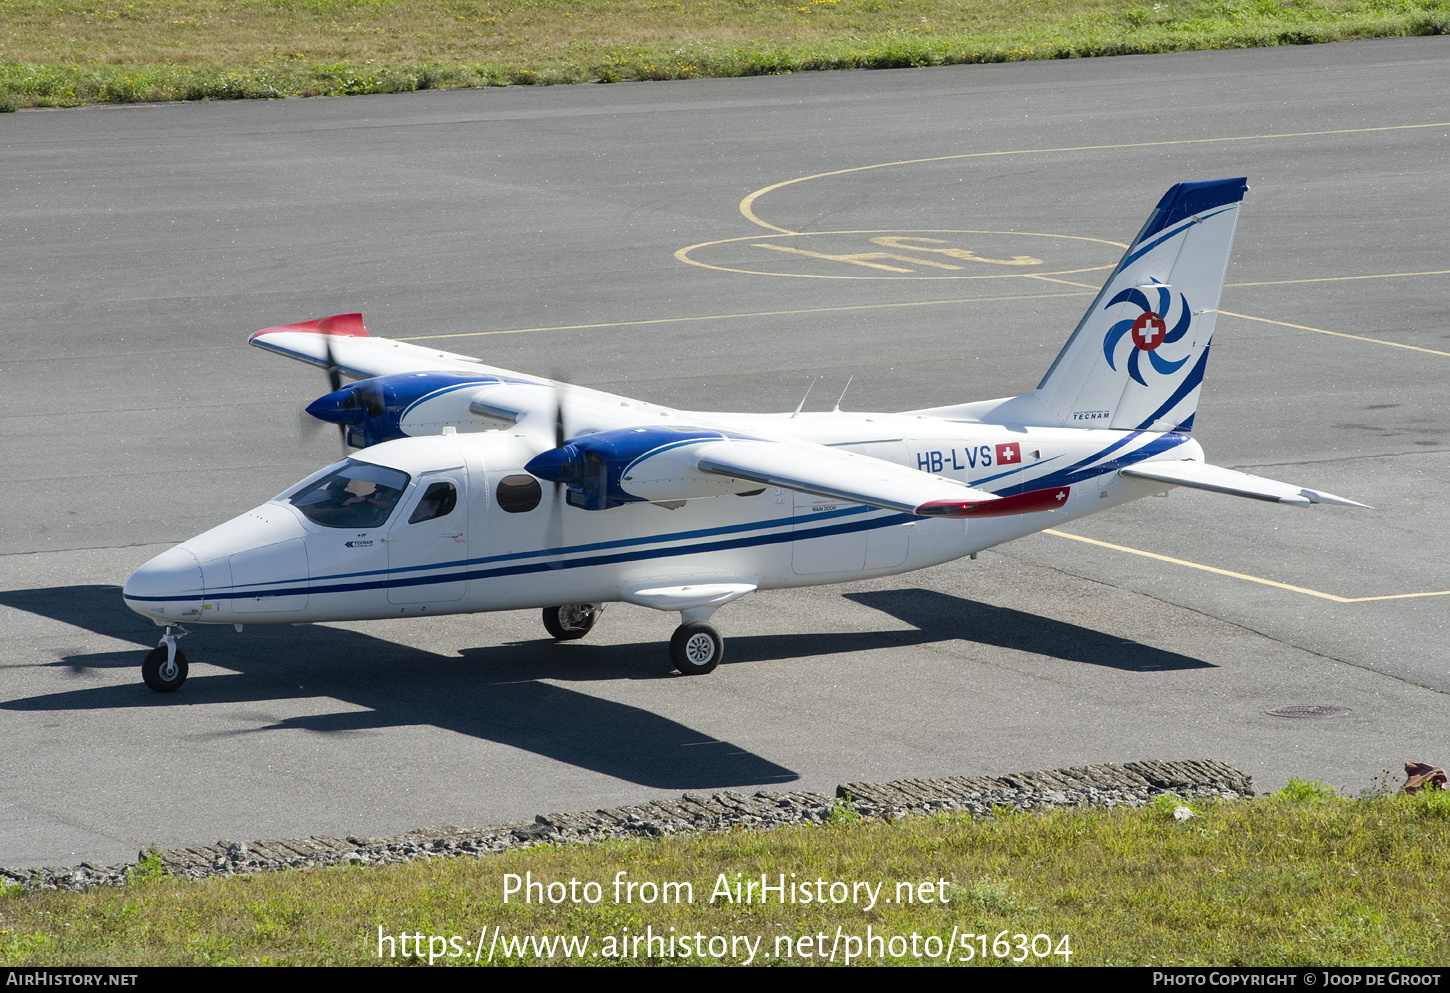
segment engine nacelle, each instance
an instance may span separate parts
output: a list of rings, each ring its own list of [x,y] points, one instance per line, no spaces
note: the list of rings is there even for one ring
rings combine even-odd
[[[663,502],[760,490],[760,484],[703,473],[697,468],[694,453],[701,443],[723,442],[737,436],[714,430],[684,426],[676,427],[625,428],[583,436],[541,454],[527,464],[526,470],[540,479],[567,485],[569,504],[588,510],[601,510],[632,502]]]
[[[477,399],[487,394],[488,388],[527,382],[460,372],[418,372],[394,374],[360,381],[319,398],[306,408],[307,413],[323,421],[346,426],[348,430],[348,444],[357,449],[404,437],[438,434],[449,425],[461,433],[491,430],[512,422],[512,417],[491,412],[488,404]]]

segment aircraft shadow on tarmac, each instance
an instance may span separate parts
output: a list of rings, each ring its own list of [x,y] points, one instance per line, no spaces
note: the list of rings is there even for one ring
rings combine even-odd
[[[962,640],[1074,662],[1113,668],[1130,672],[1156,672],[1217,667],[1210,662],[1135,642],[1069,623],[1013,609],[986,604],[930,590],[915,588],[845,594],[845,598],[895,617],[918,628],[920,632],[892,632],[909,643]]]
[[[793,782],[798,774],[761,756],[644,709],[599,698],[541,680],[667,678],[671,670],[659,645],[559,646],[545,640],[464,650],[462,658],[448,657],[350,631],[327,627],[257,626],[238,636],[226,629],[197,628],[182,646],[194,663],[193,674],[179,693],[159,696],[140,683],[80,689],[0,702],[0,711],[85,711],[259,702],[264,700],[327,697],[362,707],[366,711],[294,717],[236,735],[297,728],[321,733],[362,732],[424,724],[514,747],[640,785],[664,789],[715,789]],[[150,649],[157,636],[153,627],[123,606],[117,587],[83,586],[0,592],[0,603]],[[74,671],[140,667],[138,652],[73,654],[51,664]],[[235,671],[211,675],[200,662]]]
[[[626,781],[663,789],[703,789],[786,783],[799,778],[793,770],[652,712],[569,689],[556,682],[672,678],[664,650],[654,642],[619,645],[533,641],[465,649],[453,658],[335,627],[258,627],[234,637],[224,629],[199,628],[183,647],[194,660],[234,671],[212,675],[199,666],[180,693],[160,697],[140,684],[88,688],[0,702],[0,709],[14,711],[106,710],[329,697],[367,710],[290,718],[236,735],[294,728],[323,733],[358,733],[410,725],[429,725],[521,749]],[[731,637],[731,665],[957,640],[968,641],[1133,672],[1212,668],[1211,663],[1114,637],[1076,625],[922,589],[846,594],[847,599],[898,618],[919,630]],[[148,648],[154,644],[155,630],[122,604],[115,586],[76,586],[0,593],[0,603]],[[130,651],[71,655],[52,664],[80,670],[138,668],[139,656]]]

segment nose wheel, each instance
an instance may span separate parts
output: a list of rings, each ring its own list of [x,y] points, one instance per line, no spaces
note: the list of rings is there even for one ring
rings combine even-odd
[[[177,649],[176,641],[188,633],[184,629],[168,627],[159,645],[146,656],[142,668],[143,679],[147,686],[157,693],[175,692],[185,681],[188,674],[188,665],[185,655]]]
[[[702,675],[713,671],[724,658],[723,639],[716,628],[703,621],[690,621],[679,626],[672,637],[670,645],[671,660],[676,670],[685,675]]]
[[[573,604],[544,608],[542,617],[545,628],[552,637],[559,641],[581,639],[588,634],[604,609],[598,604]]]

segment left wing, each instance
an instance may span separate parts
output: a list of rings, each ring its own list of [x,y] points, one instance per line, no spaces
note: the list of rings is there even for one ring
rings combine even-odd
[[[527,466],[537,476],[576,488],[586,509],[602,509],[626,500],[664,502],[741,490],[740,483],[770,485],[925,517],[993,517],[1056,509],[1066,504],[1071,488],[1062,486],[1003,497],[909,467],[808,442],[744,437],[710,429],[676,428],[662,434],[638,428],[603,429],[543,453]],[[555,417],[559,402],[550,381],[488,366],[475,358],[368,335],[360,314],[345,314],[256,331],[248,341],[257,347],[362,380],[407,374],[408,383],[378,400],[377,412],[370,412],[365,397],[353,395],[362,385],[319,397],[307,410],[319,419],[363,426],[368,444],[406,435],[413,420],[442,423],[458,416],[511,423],[529,415]],[[574,387],[568,405],[594,421],[620,423],[618,404],[610,411],[592,409],[608,395]]]
[[[360,314],[341,314],[301,323],[263,329],[249,336],[250,345],[329,370],[336,388],[308,405],[307,412],[317,419],[343,426],[353,447],[362,447],[416,434],[433,434],[450,425],[459,430],[480,430],[513,424],[533,415],[533,424],[554,418],[558,403],[555,384],[543,379],[492,367],[475,358],[368,335]],[[341,376],[364,381],[341,388]],[[597,395],[593,391],[579,390],[580,397]]]
[[[357,380],[399,373],[451,371],[500,375],[536,382],[545,381],[488,366],[479,359],[369,335],[360,314],[342,314],[301,323],[258,330],[249,337],[250,344],[278,354],[324,368],[328,368],[329,356],[343,374]]]

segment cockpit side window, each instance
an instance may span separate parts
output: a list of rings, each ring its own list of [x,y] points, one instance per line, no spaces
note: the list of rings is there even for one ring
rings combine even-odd
[[[453,483],[444,481],[430,484],[408,520],[410,525],[446,516],[453,511],[457,503],[457,492]]]
[[[395,508],[410,479],[407,474],[397,470],[349,459],[340,468],[297,491],[288,501],[313,522],[326,527],[364,530],[379,527],[385,523]]]

